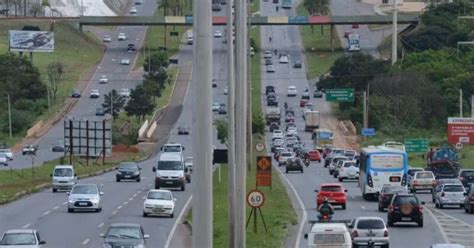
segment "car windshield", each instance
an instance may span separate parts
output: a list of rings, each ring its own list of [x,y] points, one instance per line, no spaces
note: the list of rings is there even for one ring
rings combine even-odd
[[[181,152],[181,147],[179,146],[164,146],[164,147],[163,151],[166,152]]]
[[[71,194],[98,194],[98,192],[97,187],[90,185],[83,185],[79,186],[75,186],[72,190]]]
[[[357,228],[360,229],[384,229],[385,227],[384,223],[382,220],[376,219],[366,219],[362,220],[359,220],[357,224]]]
[[[461,185],[445,185],[443,191],[446,192],[464,192],[464,187]]]
[[[428,172],[420,172],[416,174],[416,178],[426,179],[427,178],[434,178],[433,174]]]
[[[182,161],[158,161],[158,170],[183,170],[183,164],[180,162]]]
[[[130,239],[141,239],[142,237],[140,230],[138,227],[111,227],[108,231],[106,237],[107,238],[111,238]]]
[[[6,233],[0,243],[0,245],[34,245],[37,243],[35,237],[36,236],[32,233]]]
[[[344,162],[344,167],[348,168],[349,167],[353,166],[354,167],[358,167],[357,163],[353,162],[346,162],[345,164]]]
[[[0,149],[0,152],[3,153],[9,153],[12,152],[8,149]]]
[[[171,200],[172,198],[170,193],[168,192],[152,191],[153,192],[149,192],[147,199],[151,199],[166,200]]]
[[[292,153],[282,153],[281,156],[284,157],[291,157],[292,155]]]
[[[314,241],[313,239],[314,244],[319,245],[330,245],[331,247],[335,245],[341,245],[345,243],[345,241],[344,234],[315,234],[314,237]]]
[[[321,191],[334,192],[340,192],[342,191],[342,187],[341,186],[337,186],[338,185],[334,186],[323,186],[321,187]]]
[[[125,163],[127,164],[121,164],[119,167],[119,169],[126,169],[128,170],[133,169],[137,169],[137,165],[135,164],[129,163]]]
[[[71,177],[73,173],[72,174],[72,169],[68,168],[58,168],[54,170],[54,176],[57,177]]]
[[[333,158],[333,163],[335,163],[335,164],[339,162],[341,160],[348,160],[348,158],[346,157],[337,157]]]
[[[460,173],[461,176],[466,177],[474,177],[474,170],[470,171],[464,171]]]
[[[417,172],[419,171],[423,171],[420,169],[417,169],[413,170],[408,170],[408,174],[412,176]]]
[[[397,196],[399,197],[395,197],[393,204],[396,205],[404,205],[402,204],[416,205],[418,202],[417,198],[416,198],[412,196]]]
[[[383,188],[382,192],[391,194],[392,193],[404,192],[407,190],[403,187],[387,187]]]

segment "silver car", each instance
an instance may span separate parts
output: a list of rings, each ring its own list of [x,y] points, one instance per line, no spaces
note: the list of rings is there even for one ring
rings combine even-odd
[[[68,194],[69,195],[68,200],[68,212],[73,212],[77,210],[82,211],[88,211],[92,210],[98,212],[102,211],[101,198],[104,193],[100,191],[96,184],[76,184]]]
[[[447,205],[457,205],[461,207],[462,208],[464,208],[464,203],[465,195],[464,197],[465,190],[463,186],[464,185],[454,184],[443,184],[445,185],[441,185],[441,187],[440,191],[436,193],[435,203],[435,207],[440,208],[442,208]]]
[[[36,230],[32,229],[19,229],[15,230],[9,230],[4,233],[0,241],[0,247],[5,248],[20,247],[37,248],[41,248],[46,242],[41,239],[39,234]]]
[[[0,149],[0,153],[5,153],[7,158],[10,160],[13,160],[13,154],[11,150],[6,148],[7,149]]]
[[[350,225],[351,231],[352,242],[354,246],[368,245],[369,240],[372,240],[374,242],[374,246],[389,247],[389,233],[385,223],[383,219],[379,217],[359,217],[354,219]]]

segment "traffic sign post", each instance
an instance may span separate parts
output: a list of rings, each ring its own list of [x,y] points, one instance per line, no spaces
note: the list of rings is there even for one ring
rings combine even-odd
[[[375,128],[362,128],[361,133],[361,135],[365,137],[368,136],[375,136],[376,132],[375,133]]]
[[[248,205],[252,208],[246,223],[246,227],[247,229],[250,220],[253,215],[254,228],[253,229],[254,233],[257,233],[257,210],[258,210],[265,228],[266,233],[268,233],[266,225],[261,209],[265,201],[264,193],[256,189],[251,191],[250,191],[247,196],[247,201]]]
[[[354,100],[354,89],[352,88],[348,88],[346,89],[327,89],[326,92],[326,101],[331,102],[353,102]]]
[[[255,148],[257,152],[261,152],[264,151],[265,147],[264,143],[259,142],[259,143],[256,144]]]
[[[257,164],[256,183],[256,187],[263,186],[269,186],[271,189],[272,181],[272,166],[271,157],[269,156],[257,156]]]
[[[428,151],[428,140],[424,139],[405,139],[404,144],[405,142],[405,148],[407,153],[424,153]]]

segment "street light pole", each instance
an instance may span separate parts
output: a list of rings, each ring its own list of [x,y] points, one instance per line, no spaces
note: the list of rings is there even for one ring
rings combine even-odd
[[[393,17],[392,26],[393,30],[392,37],[392,53],[391,62],[394,66],[397,61],[397,42],[398,30],[397,25],[398,23],[397,18],[398,20],[397,0],[392,0],[393,2]]]
[[[9,131],[10,139],[12,139],[12,124],[11,111],[11,107],[10,96],[11,95],[7,94],[8,103],[8,107],[9,123]]]
[[[193,64],[192,83],[195,90],[195,117],[193,137],[194,156],[197,167],[194,171],[196,179],[196,184],[194,189],[193,206],[193,224],[192,247],[197,248],[203,247],[212,248],[213,240],[213,216],[212,212],[213,200],[212,154],[212,114],[211,110],[212,102],[212,93],[211,89],[212,73],[212,23],[211,0],[193,0],[193,13],[194,21],[193,26],[195,41],[193,48]]]

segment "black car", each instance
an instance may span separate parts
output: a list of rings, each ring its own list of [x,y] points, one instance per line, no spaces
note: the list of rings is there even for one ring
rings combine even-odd
[[[286,168],[286,173],[288,173],[290,171],[301,171],[299,172],[303,173],[303,163],[301,159],[297,158],[293,159],[289,159],[285,164]]]
[[[145,247],[145,240],[149,238],[149,235],[145,234],[143,229],[140,224],[118,223],[111,224],[105,235],[100,233],[100,236],[104,238],[104,247]]]
[[[71,97],[74,98],[80,98],[81,96],[81,94],[79,90],[75,89],[74,89],[71,94]]]
[[[278,123],[274,122],[270,123],[269,127],[269,131],[272,132],[275,130],[279,130],[279,126]]]
[[[474,169],[462,169],[459,174],[459,181],[460,179],[462,183],[465,188],[469,188],[472,185],[474,185]]]
[[[214,78],[212,81],[212,88],[217,88],[217,82]]]
[[[266,86],[265,94],[268,95],[270,93],[275,93],[275,87],[270,85],[268,86]]]
[[[272,99],[276,100],[276,96],[274,92],[271,92],[267,94],[266,99],[268,100]]]
[[[127,50],[129,52],[131,52],[136,51],[135,44],[130,43],[129,45],[128,43]]]
[[[416,222],[419,227],[423,227],[423,206],[425,202],[419,200],[415,194],[398,193],[393,196],[391,201],[388,207],[387,218],[387,225],[392,228],[396,222]]]
[[[104,109],[99,107],[99,108],[96,109],[96,116],[104,116],[105,114],[105,113]]]
[[[188,128],[184,126],[179,126],[178,129],[178,135],[189,135],[189,133],[190,133]]]
[[[265,59],[265,65],[272,65],[273,63],[271,59]]]
[[[119,182],[122,180],[135,180],[140,183],[141,177],[141,169],[136,162],[123,162],[115,169],[117,170],[116,177],[116,181]]]
[[[293,67],[296,68],[302,68],[302,64],[301,61],[297,61],[295,62]]]
[[[52,152],[64,152],[65,150],[64,142],[62,140],[58,140],[55,144],[52,145]]]
[[[267,106],[276,106],[277,108],[278,104],[278,101],[275,99],[272,98],[267,101]]]
[[[380,192],[378,194],[378,211],[382,211],[386,208],[387,208],[391,201],[394,194],[399,193],[408,193],[408,191],[406,187],[402,186],[384,186]]]
[[[472,184],[468,189],[466,193],[465,194],[464,209],[466,213],[474,214],[474,184]]]
[[[226,107],[226,105],[225,104],[221,104],[218,111],[218,114],[225,115],[223,114],[227,114]]]

